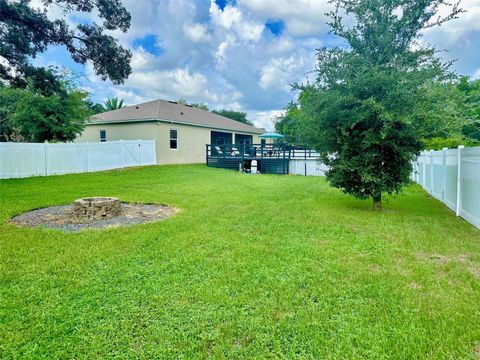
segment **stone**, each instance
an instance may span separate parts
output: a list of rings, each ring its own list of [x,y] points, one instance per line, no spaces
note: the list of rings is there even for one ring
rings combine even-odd
[[[73,206],[73,210],[76,217],[81,220],[92,220],[109,219],[116,216],[120,215],[122,212],[121,203],[119,199],[114,197],[91,197],[89,198],[84,198],[75,200]]]

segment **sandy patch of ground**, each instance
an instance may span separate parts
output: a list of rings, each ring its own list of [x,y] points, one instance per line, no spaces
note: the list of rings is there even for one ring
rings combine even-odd
[[[73,205],[55,206],[33,210],[23,214],[13,217],[11,222],[20,226],[53,228],[69,232],[78,231],[89,228],[107,228],[145,223],[157,221],[165,219],[175,214],[176,210],[169,206],[153,204],[141,204],[121,203],[122,211],[121,215],[113,217],[109,219],[83,221],[78,219],[73,212]]]

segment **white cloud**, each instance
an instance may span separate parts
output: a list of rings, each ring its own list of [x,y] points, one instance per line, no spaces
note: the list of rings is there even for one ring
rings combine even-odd
[[[267,111],[253,111],[247,112],[247,117],[253,122],[255,126],[266,129],[267,131],[274,130],[274,125],[275,119],[279,116],[284,114],[284,110],[271,110]]]
[[[241,22],[236,25],[236,30],[239,37],[243,40],[255,42],[259,41],[264,28],[263,24],[250,21],[244,21],[246,22]]]
[[[245,8],[252,12],[255,16],[266,20],[270,19],[281,20],[285,22],[286,28],[290,35],[295,36],[307,36],[318,35],[328,31],[325,13],[333,7],[325,0],[237,0],[240,7]]]
[[[282,37],[275,38],[271,40],[267,49],[270,56],[276,56],[294,51],[297,45],[294,39],[288,36],[280,36]]]
[[[241,21],[242,17],[242,14],[238,8],[230,5],[227,5],[222,11],[217,5],[214,0],[211,0],[210,5],[210,12],[213,23],[218,25],[226,29],[230,29],[235,24]]]
[[[473,79],[480,79],[480,68],[479,68],[474,72],[473,77]]]
[[[290,91],[290,84],[296,81],[298,77],[298,72],[304,69],[304,63],[302,58],[298,59],[296,56],[292,55],[285,58],[275,58],[262,68],[259,82],[259,86],[264,90],[272,88],[280,89],[286,91]]]
[[[476,0],[466,0],[461,2],[461,6],[466,12],[459,15],[459,18],[450,21],[440,26],[433,27],[424,31],[420,43],[422,45],[430,44],[440,50],[446,50],[446,52],[442,52],[438,55],[446,61],[454,59],[458,59],[454,66],[455,70],[462,74],[473,75],[476,70],[480,61],[480,1]],[[448,7],[445,6],[441,8],[441,15],[445,16],[448,12]]]
[[[199,97],[206,101],[218,101],[218,96],[209,89],[207,78],[200,73],[193,73],[186,69],[177,69],[169,71],[162,71],[158,70],[133,73],[127,81],[125,86],[140,90],[148,96],[155,96],[167,98],[197,98]]]
[[[233,30],[238,38],[242,40],[257,42],[260,38],[265,27],[263,22],[254,21],[251,19],[245,19],[245,18],[239,8],[229,5],[227,5],[222,11],[217,5],[214,0],[211,0],[210,8],[210,12],[212,23],[221,27],[223,31]]]
[[[223,41],[219,44],[215,52],[214,51],[214,56],[218,63],[221,64],[226,60],[226,52],[229,46],[234,45],[237,40],[236,36],[231,35],[227,35]]]
[[[461,7],[467,12],[460,14],[459,18],[448,22],[439,27],[433,27],[424,31],[424,42],[431,42],[437,45],[446,46],[453,44],[459,41],[468,41],[467,37],[473,32],[480,31],[480,1],[474,0],[470,0],[461,2]],[[440,8],[439,15],[444,16],[448,15],[451,7],[444,6]]]
[[[151,68],[151,63],[155,60],[155,56],[143,49],[143,47],[139,47],[134,51],[133,52],[131,63],[132,70],[133,68],[135,72],[139,72],[143,70],[147,70]]]
[[[189,101],[207,103],[212,108],[230,108],[241,111],[248,109],[248,114],[260,126],[273,129],[272,119],[295,95],[288,84],[304,81],[307,73],[314,69],[316,48],[338,44],[338,40],[329,36],[325,13],[331,8],[327,0],[238,0],[221,10],[213,0],[208,1],[174,0],[122,0],[132,16],[132,26],[126,34],[118,31],[111,32],[124,46],[130,46],[137,40],[153,34],[157,40],[157,46],[164,50],[159,54],[150,54],[147,46],[133,48],[132,73],[124,85],[115,86],[98,78],[89,64],[85,69],[85,87],[90,88],[97,101],[102,101],[108,96],[122,97],[130,104],[158,98],[175,99],[182,97]],[[441,27],[426,31],[422,43],[430,42],[438,47],[452,50],[451,56],[460,58],[456,66],[464,73],[480,77],[480,50],[480,0],[464,0],[464,6],[469,12]],[[274,34],[265,27],[266,21],[282,21],[285,26],[281,34]],[[42,5],[42,0],[33,0],[33,4]],[[91,13],[90,20],[98,20],[97,16]],[[55,58],[41,60],[50,64]]]
[[[132,105],[144,102],[151,100],[153,100],[156,98],[150,98],[139,95],[133,91],[129,91],[122,89],[118,88],[114,88],[113,91],[113,97],[116,97],[124,100],[124,104],[127,105]]]
[[[190,24],[184,24],[183,29],[184,32],[186,36],[194,42],[198,42],[207,41],[211,39],[211,38],[207,32],[207,26],[203,24],[197,23],[189,25]]]
[[[273,107],[283,107],[293,96],[288,83],[302,80],[305,72],[313,69],[314,51],[311,45],[321,43],[311,38],[302,38],[300,49],[297,39],[287,34],[273,38],[271,33],[265,30],[264,22],[247,9],[230,5],[221,10],[213,0],[207,9],[198,4],[172,0],[158,3],[147,1],[145,9],[142,13],[137,5],[132,13],[132,24],[136,38],[141,38],[149,34],[156,35],[161,46],[165,51],[159,55],[152,55],[141,46],[133,51],[132,66],[132,74],[121,89],[143,95],[148,98],[156,97],[177,98],[182,97],[190,101],[198,101],[207,102],[212,108],[233,107],[239,110],[247,108],[267,109]],[[167,13],[166,20],[159,23],[150,13]],[[132,38],[131,34],[126,35],[118,34],[125,42]],[[126,4],[131,4],[132,0],[128,0]]]

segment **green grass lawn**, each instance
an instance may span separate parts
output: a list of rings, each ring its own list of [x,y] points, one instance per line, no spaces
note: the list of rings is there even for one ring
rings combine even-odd
[[[407,188],[404,194],[389,200],[382,213],[371,212],[371,202],[358,201],[328,186],[324,179],[312,177],[248,175],[194,165],[153,167],[98,173],[0,181],[0,358],[62,359],[131,358],[325,358],[474,359],[480,357],[480,231],[459,218],[417,186]],[[117,196],[126,201],[169,204],[181,210],[176,216],[162,222],[112,229],[66,233],[56,230],[19,228],[8,223],[11,216],[35,208],[71,203],[76,198],[87,196]]]

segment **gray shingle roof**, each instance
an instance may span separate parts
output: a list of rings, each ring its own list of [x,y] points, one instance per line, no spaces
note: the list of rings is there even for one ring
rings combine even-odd
[[[167,121],[182,124],[188,124],[219,129],[252,133],[263,133],[265,130],[236,121],[230,119],[198,108],[160,99],[103,113],[92,116],[91,123],[112,123],[149,120]]]

